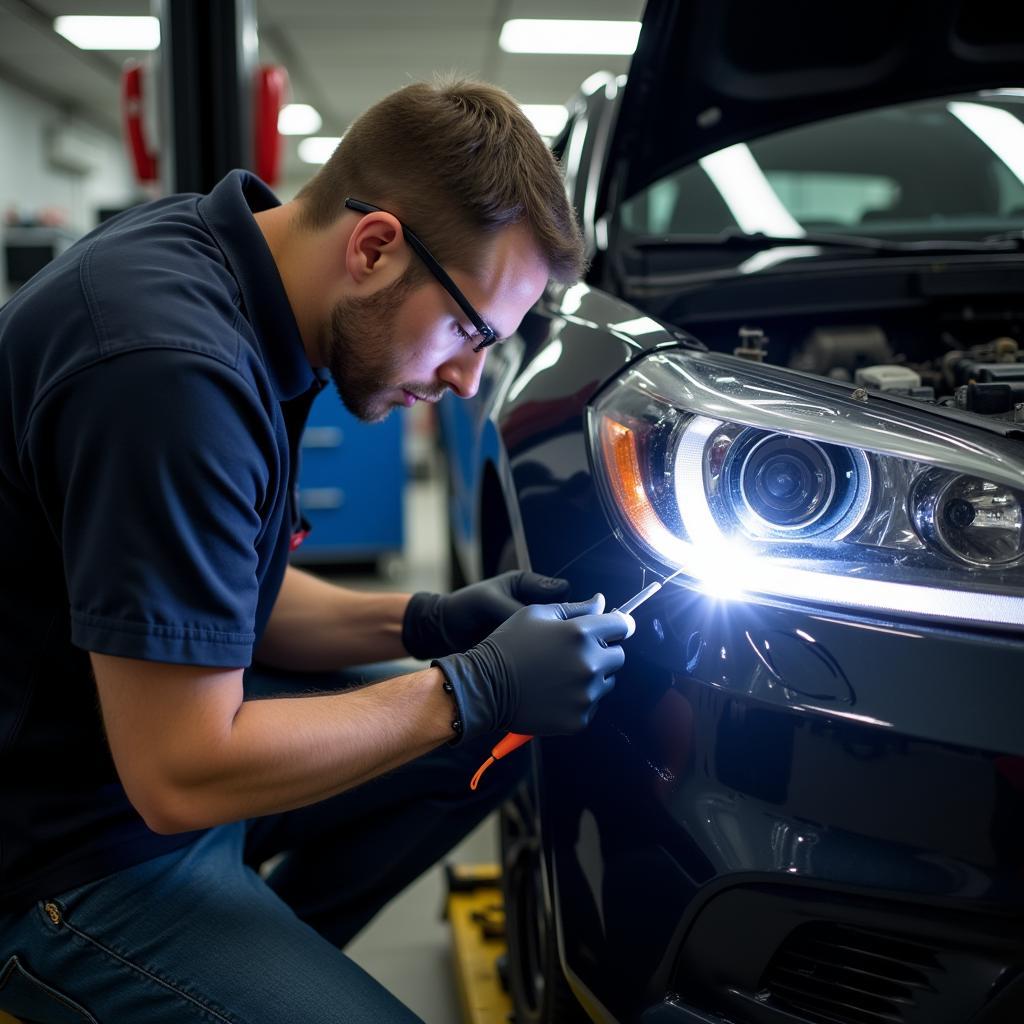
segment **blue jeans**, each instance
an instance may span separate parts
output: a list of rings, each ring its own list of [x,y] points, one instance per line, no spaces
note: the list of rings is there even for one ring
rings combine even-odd
[[[476,794],[469,791],[468,780],[497,737],[440,749],[349,792],[302,809],[211,829],[190,846],[41,900],[25,913],[0,915],[0,1008],[33,1024],[185,1024],[190,1021],[211,1024],[410,1024],[418,1018],[340,951],[384,904],[435,862],[501,802],[522,775],[526,757],[513,755],[495,765]],[[247,698],[287,692],[345,688],[351,675],[287,677],[263,673],[246,677]],[[266,879],[257,871],[260,865],[279,854],[283,855]]]

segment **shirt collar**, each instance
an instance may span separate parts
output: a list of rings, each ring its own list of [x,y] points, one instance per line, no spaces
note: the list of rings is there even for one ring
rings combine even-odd
[[[275,262],[263,235],[252,214],[281,204],[265,184],[254,175],[242,170],[234,170],[222,179],[209,194],[199,199],[199,213],[224,253],[231,271],[239,285],[246,315],[255,332],[278,399],[283,402],[295,398],[315,385],[322,386],[307,357],[296,321]]]

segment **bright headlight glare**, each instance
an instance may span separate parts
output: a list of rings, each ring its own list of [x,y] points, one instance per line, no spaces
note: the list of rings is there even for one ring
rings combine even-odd
[[[999,434],[946,417],[932,409],[895,403],[876,396],[857,402],[848,387],[816,378],[718,356],[676,350],[654,353],[634,364],[598,396],[588,413],[595,472],[603,498],[624,542],[649,564],[683,569],[689,586],[711,593],[741,593],[753,599],[795,599],[875,612],[1014,626],[1024,625],[1024,448]]]

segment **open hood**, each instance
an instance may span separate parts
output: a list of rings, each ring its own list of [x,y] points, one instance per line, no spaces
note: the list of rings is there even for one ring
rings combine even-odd
[[[682,165],[723,148],[787,128],[889,104],[986,88],[1024,86],[1024,4],[1008,4],[994,0],[863,0],[828,4],[817,0],[649,0],[623,99],[610,154],[614,194],[621,200]]]

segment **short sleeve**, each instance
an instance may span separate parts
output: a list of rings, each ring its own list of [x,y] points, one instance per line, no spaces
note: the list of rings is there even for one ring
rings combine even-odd
[[[220,667],[244,667],[251,661],[258,596],[258,542],[273,475],[276,449],[272,420],[252,386],[233,368],[210,357],[173,349],[150,349],[119,354],[78,373],[51,392],[30,425],[26,446],[45,513],[61,545],[69,599],[72,643],[84,650],[149,660]]]

